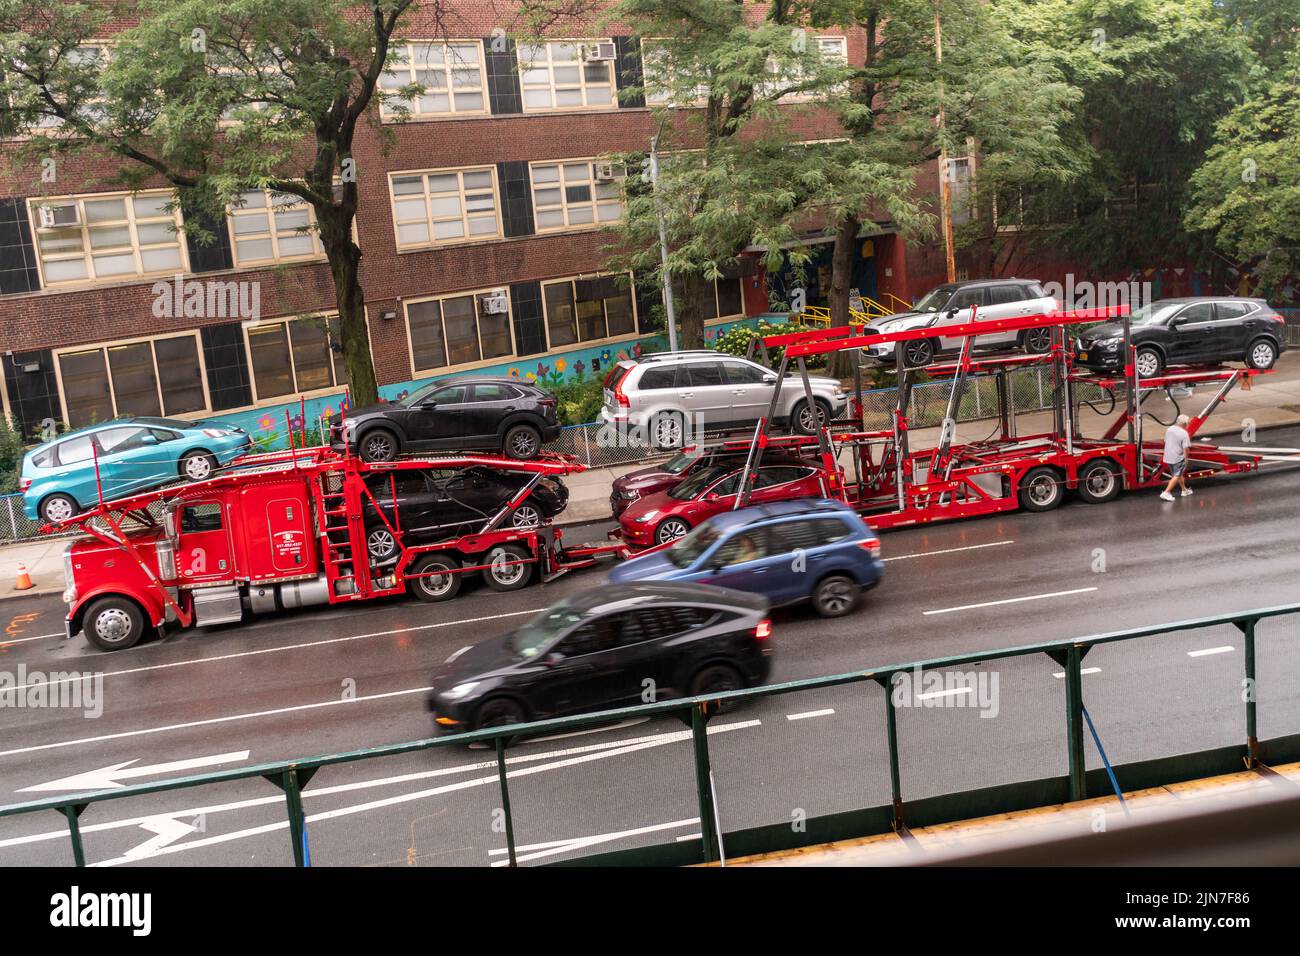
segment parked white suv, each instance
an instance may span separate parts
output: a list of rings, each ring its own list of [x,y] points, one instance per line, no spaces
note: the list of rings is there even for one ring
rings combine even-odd
[[[711,431],[732,427],[752,426],[767,413],[778,375],[754,361],[706,350],[651,354],[637,361],[625,360],[612,367],[604,381],[604,404],[600,417],[608,426],[646,430],[649,441],[656,447],[677,447],[684,443],[690,431]],[[841,417],[849,398],[837,379],[809,376],[815,407],[810,407],[799,375],[789,375],[783,383],[773,425],[789,424],[797,433],[814,434],[821,419]]]
[[[1039,282],[1012,278],[958,282],[938,286],[921,299],[911,311],[874,320],[862,333],[895,332],[924,327],[960,325],[971,321],[973,307],[976,322],[1046,313],[1060,310],[1060,304],[1047,294]],[[1022,331],[1000,332],[976,337],[974,348],[1004,350],[1018,347],[1029,353],[1045,353],[1050,347],[1050,327]],[[905,363],[908,367],[921,367],[929,364],[938,353],[958,351],[963,343],[961,337],[921,339],[903,343]],[[894,362],[894,342],[862,349],[864,354],[889,362]]]

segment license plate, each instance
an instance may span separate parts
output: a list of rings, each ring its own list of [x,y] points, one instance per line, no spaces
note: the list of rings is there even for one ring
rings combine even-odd
[[[1085,351],[1079,353],[1079,359],[1082,361],[1086,361],[1088,358],[1088,353]]]

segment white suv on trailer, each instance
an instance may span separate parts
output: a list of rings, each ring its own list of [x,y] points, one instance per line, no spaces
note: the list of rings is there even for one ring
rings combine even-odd
[[[699,432],[751,426],[767,414],[778,375],[756,362],[710,350],[655,353],[637,361],[625,360],[612,367],[604,381],[604,404],[600,417],[606,425],[622,429],[644,429],[654,447],[677,447],[685,443],[691,430]],[[811,407],[799,374],[788,375],[782,385],[773,425],[789,424],[796,433],[814,434],[820,421],[840,417],[846,410],[849,396],[836,379],[808,376],[814,400]]]

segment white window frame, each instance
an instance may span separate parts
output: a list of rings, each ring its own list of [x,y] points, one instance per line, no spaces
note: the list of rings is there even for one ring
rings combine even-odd
[[[336,356],[333,347],[333,338],[328,329],[328,323],[339,318],[337,312],[322,312],[302,315],[288,316],[243,323],[242,330],[250,391],[254,405],[286,403],[302,395],[309,397],[334,393],[343,386],[338,384],[338,363],[343,360],[343,356]],[[263,397],[258,394],[250,333],[278,325],[285,326],[285,340],[288,352],[288,364],[292,389],[288,394]],[[298,371],[293,356],[292,325],[297,321],[321,320],[326,323],[327,350],[330,358],[331,385],[303,392],[299,390]]]
[[[166,334],[66,347],[53,350],[53,362],[62,417],[64,422],[71,422],[63,379],[61,358],[66,355],[99,351],[102,356],[109,392],[109,397],[115,418],[120,416],[108,351],[114,348],[149,343],[154,372],[154,381],[159,401],[160,415],[164,417],[175,417],[179,415],[204,415],[212,413],[203,346],[200,332],[195,330],[174,334]],[[204,403],[202,409],[181,413],[168,413],[158,370],[158,359],[154,344],[158,341],[189,338],[194,341],[201,381],[201,390]]]
[[[817,46],[823,58],[837,60],[844,65],[848,64],[847,37],[843,35],[815,35],[810,38]],[[775,62],[769,60],[766,66],[767,77],[763,84],[776,88],[782,85],[791,85],[804,81],[802,63],[789,75],[777,76]],[[824,92],[816,91],[790,93],[780,97],[780,102],[792,102],[818,99]],[[842,93],[847,89],[842,84],[824,91]]]
[[[615,72],[616,60],[600,61],[608,72],[609,102],[589,102],[589,88],[604,88],[605,83],[588,83],[583,49],[601,42],[609,43],[613,40],[608,37],[597,39],[557,39],[548,37],[535,44],[521,44],[517,46],[516,57],[520,80],[521,104],[524,113],[556,112],[582,110],[615,110],[619,108],[617,82]],[[562,68],[576,66],[579,72],[577,83],[556,83],[555,70],[557,66]],[[581,103],[557,105],[558,91],[581,90]],[[548,90],[549,106],[530,106],[527,101],[529,91],[536,92],[542,90]],[[555,60],[556,48],[572,47],[575,52],[575,60]],[[547,75],[545,84],[526,76],[531,71],[544,68]],[[525,60],[526,54],[534,50],[545,51],[545,60]]]
[[[318,229],[314,208],[304,200],[292,194],[275,192],[270,190],[245,190],[246,194],[260,192],[264,195],[264,205],[260,207],[230,205],[227,209],[227,227],[233,264],[235,269],[262,268],[283,263],[301,262],[321,259],[325,256]],[[264,237],[270,240],[272,253],[269,258],[241,260],[238,250],[238,241]],[[276,228],[276,212],[306,210],[308,217],[308,226],[305,232],[298,228],[282,232]],[[297,255],[281,255],[280,240],[290,238],[310,237],[313,252]],[[265,231],[240,235],[235,228],[236,220],[252,220],[260,217],[266,227]]]
[[[409,363],[412,371],[412,378],[419,378],[423,376],[438,375],[496,364],[519,358],[513,319],[513,301],[508,287],[497,286],[445,294],[421,296],[402,300],[402,316],[406,337]],[[443,341],[445,354],[447,341],[445,310],[441,303],[452,299],[469,298],[477,300],[478,296],[488,295],[501,288],[505,288],[507,308],[505,315],[510,339],[510,351],[503,355],[479,359],[469,362],[424,368],[417,367],[411,331],[411,319],[409,311],[411,306],[435,301],[439,303],[440,320],[443,324]],[[483,339],[476,306],[475,325],[480,357],[483,352]]]
[[[636,293],[635,281],[631,273],[616,273],[603,272],[594,274],[582,274],[541,281],[541,301],[543,317],[543,327],[545,334],[548,352],[569,349],[577,349],[633,339],[641,335],[639,328],[640,319]],[[576,311],[577,304],[576,293],[576,281],[604,278],[626,274],[629,281],[627,291],[630,297],[632,316],[632,332],[608,335],[608,315],[604,316],[607,335],[601,338],[584,340],[578,337],[573,343],[557,345],[551,344],[549,309],[546,296],[546,290],[548,286],[567,284],[570,288],[575,309],[575,335],[578,331]]]
[[[401,252],[496,240],[504,237],[504,229],[498,180],[495,166],[470,166],[389,172],[390,211],[392,216],[396,249]],[[490,176],[495,230],[491,233],[470,234],[470,221],[484,217],[471,215],[464,178],[467,173],[486,173]],[[456,195],[460,209],[460,216],[433,216],[433,199]],[[424,218],[401,218],[398,211],[398,201],[408,201],[423,197]],[[401,226],[426,223],[429,238],[425,241],[402,243]],[[430,191],[429,177],[456,175],[458,188],[456,193]],[[439,239],[435,237],[436,222],[460,221],[464,230],[461,236]],[[396,191],[396,179],[416,177],[423,177],[423,192],[398,195]],[[479,195],[485,193],[484,189],[473,189],[468,193]]]
[[[133,282],[141,279],[189,272],[188,247],[182,228],[182,220],[178,203],[167,215],[138,218],[135,211],[136,198],[166,196],[169,203],[176,201],[174,191],[166,189],[151,190],[82,194],[52,197],[32,197],[27,200],[32,237],[42,288],[63,288]],[[80,226],[44,228],[40,226],[39,206],[75,203],[79,210]],[[99,277],[95,275],[94,256],[114,250],[123,255],[129,248],[135,265],[134,271]],[[43,253],[40,244],[41,235],[73,229],[81,231],[81,253],[67,252]],[[94,250],[91,245],[91,229],[109,226],[127,227],[131,244]],[[89,223],[86,214],[86,203],[122,199],[126,213],[126,218]],[[77,278],[51,281],[46,275],[46,263],[70,261],[82,258],[87,276]],[[179,250],[179,265],[157,270],[145,271],[142,252],[174,247]],[[139,225],[165,223],[172,224],[174,242],[140,244]]]
[[[666,69],[660,64],[655,62],[657,52],[661,51],[664,56],[670,56],[669,46],[671,41],[665,38],[648,38],[642,41],[642,57],[643,77],[648,81],[643,83],[644,95],[646,106],[677,108],[699,107],[707,102],[710,90],[709,83],[700,83],[694,90],[694,98],[687,101],[674,102],[669,94],[662,91],[653,94],[650,89],[649,77],[659,71]],[[661,80],[660,85],[668,85]]]
[[[617,178],[612,184],[618,194],[619,216],[612,219],[599,219],[599,205],[609,203],[609,198],[601,199],[597,197],[597,187],[611,184],[596,182],[594,166],[602,160],[596,158],[571,158],[560,160],[535,161],[529,164],[530,196],[535,232],[539,234],[600,228],[620,221],[627,215]],[[590,200],[570,202],[567,197],[567,187],[585,185],[590,186]],[[557,210],[562,213],[564,221],[561,225],[543,227],[539,223],[539,212],[552,212]],[[560,201],[539,206],[536,193],[540,189],[559,189]],[[588,170],[588,177],[584,180],[566,181],[566,168],[584,163]],[[559,176],[555,183],[537,181],[537,169],[555,167]],[[589,222],[571,222],[570,209],[590,208],[592,217]]]
[[[482,116],[490,113],[489,89],[487,83],[486,56],[483,41],[476,39],[449,39],[444,41],[410,38],[394,44],[390,49],[390,58],[381,77],[380,117],[383,122],[389,123],[432,119],[453,116]],[[385,76],[392,76],[401,80],[400,87],[417,83],[416,75],[419,70],[435,70],[441,74],[445,84],[442,88],[448,97],[448,109],[440,111],[421,111],[418,96],[414,102],[406,100],[412,107],[404,117],[390,107],[388,103],[401,101],[382,86]],[[477,61],[473,66],[478,70],[478,87],[457,87],[453,85],[456,71],[468,69],[470,65],[455,48],[473,46],[477,52]],[[424,47],[442,47],[443,63],[418,65],[415,50]],[[477,108],[456,108],[456,91],[461,93],[478,92],[481,98],[481,106]],[[440,92],[439,88],[422,83],[428,96]],[[392,56],[399,49],[403,51],[405,62],[394,62]]]

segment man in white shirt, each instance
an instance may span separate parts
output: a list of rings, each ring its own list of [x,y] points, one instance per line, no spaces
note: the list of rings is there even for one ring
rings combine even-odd
[[[1170,426],[1166,433],[1163,461],[1171,477],[1160,498],[1166,501],[1174,501],[1172,491],[1176,483],[1181,486],[1181,496],[1186,497],[1194,494],[1187,485],[1184,477],[1187,450],[1190,444],[1190,437],[1185,427],[1189,422],[1189,418],[1186,414],[1178,416],[1174,425]]]

